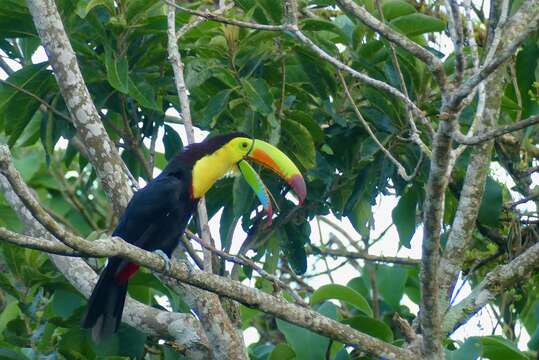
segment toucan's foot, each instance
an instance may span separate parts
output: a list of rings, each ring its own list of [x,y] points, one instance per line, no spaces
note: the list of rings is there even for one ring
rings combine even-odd
[[[156,250],[152,252],[158,255],[163,259],[165,266],[165,273],[169,273],[172,263],[170,258],[161,250]]]

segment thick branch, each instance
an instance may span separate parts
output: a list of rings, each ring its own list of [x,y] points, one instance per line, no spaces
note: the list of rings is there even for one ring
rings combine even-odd
[[[96,171],[104,189],[111,201],[116,214],[122,213],[132,194],[126,177],[122,170],[122,160],[113,143],[108,136],[86,86],[79,68],[78,63],[64,28],[54,0],[28,0],[27,3],[43,45],[47,54],[66,104],[68,108],[80,138],[88,150],[89,158]]]
[[[493,141],[489,141],[476,146],[472,150],[454,219],[439,270],[441,297],[442,304],[440,311],[444,313],[449,305],[450,299],[467,251],[471,245],[472,235],[475,229],[476,221],[479,211],[489,170],[493,145]],[[482,112],[477,114],[478,131],[486,133],[495,126],[499,115],[503,90],[505,83],[503,74],[504,69],[500,68],[496,75],[488,79],[485,85],[486,92],[485,106]]]
[[[166,275],[182,282],[232,299],[251,307],[257,308],[285,320],[349,345],[360,347],[364,350],[379,356],[388,358],[415,359],[414,355],[410,352],[357,331],[348,326],[326,317],[312,310],[304,308],[263,292],[259,290],[245,286],[238,282],[209,273],[192,269],[188,264],[174,262],[167,273],[167,267],[162,258],[158,255],[144,250],[126,242],[115,236],[114,238],[106,238],[91,242],[80,239],[83,243],[78,250],[88,254],[102,254],[98,256],[120,256],[130,261],[146,267],[152,270]],[[37,243],[40,239],[34,239]]]
[[[534,275],[539,267],[539,243],[532,246],[509,263],[505,265],[499,266],[485,276],[479,285],[473,289],[472,293],[463,300],[451,308],[444,318],[443,329],[443,333],[451,333],[466,322],[471,317],[484,306],[496,298],[496,296],[507,290],[519,285]]]
[[[13,232],[5,228],[0,227],[0,239],[1,239],[23,247],[43,251],[52,254],[67,256],[71,256],[78,257],[82,256],[81,254],[71,248],[60,242],[55,242],[39,238],[31,237]]]
[[[499,128],[481,133],[477,135],[473,136],[466,136],[459,132],[454,132],[452,135],[454,140],[462,144],[469,145],[473,145],[480,144],[484,142],[488,141],[508,133],[514,132],[539,123],[539,115],[535,115],[530,117],[527,119]]]
[[[441,122],[433,142],[433,149],[424,207],[424,226],[422,250],[421,287],[422,293],[420,318],[423,335],[422,352],[425,359],[442,359],[443,355],[441,339],[440,324],[438,278],[437,272],[439,266],[441,225],[444,208],[445,194],[448,182],[450,165],[450,154],[452,143],[450,135],[454,124],[454,118]]]

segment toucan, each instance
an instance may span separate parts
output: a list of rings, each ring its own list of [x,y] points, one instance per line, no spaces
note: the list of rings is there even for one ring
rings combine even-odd
[[[187,146],[171,159],[160,175],[134,194],[112,234],[145,250],[157,252],[168,261],[193,213],[199,200],[213,185],[218,179],[231,172],[240,172],[253,189],[271,221],[272,211],[270,194],[263,182],[247,160],[251,160],[272,170],[285,180],[294,191],[301,205],[306,197],[306,187],[303,177],[294,163],[281,151],[269,143],[250,137],[240,131],[227,134],[217,135]],[[127,291],[128,281],[139,268],[139,265],[115,256],[109,258],[89,299],[87,308],[82,320],[82,328],[92,328],[92,339],[99,341],[115,333],[119,328]]]

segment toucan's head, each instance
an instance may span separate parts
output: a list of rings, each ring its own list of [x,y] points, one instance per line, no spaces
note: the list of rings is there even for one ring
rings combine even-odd
[[[191,195],[196,199],[202,197],[220,177],[232,171],[239,171],[254,191],[271,219],[272,210],[269,192],[260,178],[248,162],[253,161],[275,172],[288,183],[297,195],[301,205],[306,197],[306,187],[303,177],[294,163],[281,151],[272,145],[264,141],[252,138],[242,132],[235,132],[209,138],[200,143],[190,145],[176,156],[165,168],[164,172],[173,173],[175,169],[181,169],[191,168],[192,174]]]

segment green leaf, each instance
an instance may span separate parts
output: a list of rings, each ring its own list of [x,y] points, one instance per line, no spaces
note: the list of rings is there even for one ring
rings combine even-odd
[[[474,337],[466,340],[458,349],[453,351],[445,350],[445,358],[448,360],[473,360],[478,359],[481,355],[482,350],[482,346],[480,341],[478,337]]]
[[[391,21],[390,24],[397,29],[403,33],[408,36],[413,36],[420,35],[426,33],[436,32],[440,32],[445,30],[446,26],[445,22],[437,18],[430,16],[418,13],[414,13],[396,18]]]
[[[416,8],[406,1],[400,0],[387,0],[383,2],[382,8],[384,16],[387,21],[390,21],[396,18],[411,14],[416,12]]]
[[[129,359],[140,359],[144,358],[145,343],[148,336],[137,329],[132,327],[125,324],[122,324],[117,334],[119,341],[119,350],[113,355],[119,355],[125,357]],[[110,357],[106,358],[110,360]]]
[[[283,333],[288,343],[292,348],[296,355],[296,360],[324,360],[327,348],[329,344],[329,339],[318,334],[298,326],[289,323],[278,318],[276,321],[278,329]],[[336,307],[332,303],[326,302],[317,310],[323,315],[335,319],[336,317]]]
[[[181,138],[177,132],[170,126],[165,124],[164,127],[164,131],[163,142],[165,150],[165,157],[167,161],[171,159],[183,148],[183,144]]]
[[[508,359],[515,360],[526,360],[529,358],[519,351],[515,344],[499,336],[488,336],[486,337],[481,337],[480,340],[483,347],[482,356],[488,359],[493,360],[504,360]]]
[[[384,322],[374,319],[370,317],[362,316],[357,316],[350,319],[345,320],[341,321],[357,330],[387,342],[392,342],[394,338],[393,333],[390,327]]]
[[[208,126],[213,128],[214,124],[214,121],[221,113],[226,107],[228,103],[229,98],[232,91],[230,89],[226,89],[219,92],[214,96],[210,100],[203,113],[203,117],[201,123],[202,128]]]
[[[408,189],[404,195],[399,200],[397,206],[393,209],[392,214],[393,223],[395,224],[399,236],[400,244],[407,248],[411,248],[410,242],[415,232],[416,224],[416,217],[417,195],[413,189]]]
[[[503,204],[503,195],[502,186],[490,176],[486,179],[485,190],[481,203],[478,215],[478,221],[485,225],[489,225],[492,226],[496,225],[500,216]]]
[[[347,216],[357,232],[365,237],[369,236],[369,233],[373,217],[372,216],[372,208],[368,198],[364,196],[358,200],[352,209],[347,215]]]
[[[57,289],[54,293],[52,301],[50,305],[55,315],[60,317],[65,320],[72,316],[75,311],[86,303],[80,295],[73,292],[62,289]]]
[[[292,224],[286,224],[284,230],[279,232],[281,236],[281,246],[284,250],[288,263],[291,265],[292,269],[295,273],[300,275],[305,273],[307,269],[307,255],[305,249],[305,244],[309,239],[310,231],[310,227],[307,222],[300,225]]]
[[[75,12],[80,18],[84,19],[92,9],[98,6],[104,6],[108,11],[110,15],[115,15],[115,6],[113,0],[79,0]]]
[[[152,10],[161,6],[158,2],[146,0],[131,0],[127,2],[127,8],[125,14],[127,19],[130,23],[140,19],[146,20],[149,16],[153,15]]]
[[[282,343],[280,343],[275,346],[270,355],[268,359],[269,360],[290,360],[295,359],[296,355],[292,348],[286,344]]]
[[[26,62],[31,63],[31,60],[32,56],[40,45],[40,39],[36,37],[28,37],[24,38],[20,38],[18,41],[23,56],[26,61]]]
[[[283,8],[282,7],[281,3],[279,1],[269,0],[257,0],[257,1],[262,7],[265,11],[265,12],[273,22],[278,24],[282,23]]]
[[[57,345],[57,351],[64,356],[68,358],[82,359],[91,358],[95,358],[94,352],[92,348],[92,344],[88,332],[81,329],[71,329],[66,332],[62,334],[61,338]]]
[[[129,85],[128,66],[127,57],[115,58],[111,50],[107,50],[105,54],[105,63],[107,75],[107,79],[110,85],[115,89],[127,95],[129,89]]]
[[[162,113],[162,110],[156,101],[154,92],[152,87],[144,83],[135,84],[130,77],[128,80],[128,87],[129,95],[135,99],[141,107],[145,107],[149,109],[155,110]]]
[[[376,276],[379,287],[379,292],[384,301],[395,309],[398,309],[404,292],[407,276],[406,270],[400,267],[394,266],[379,265],[376,269]]]
[[[502,98],[501,106],[503,110],[508,111],[521,111],[522,109],[518,104],[510,98],[508,96],[504,95]]]
[[[266,116],[270,114],[274,111],[273,104],[273,97],[270,92],[267,83],[262,79],[257,79],[243,80],[242,78],[242,83],[245,96],[252,110]]]
[[[348,41],[346,34],[338,27],[333,23],[329,21],[318,19],[307,18],[300,21],[300,28],[305,31],[328,31],[333,33],[337,35],[338,37],[337,41],[339,41],[343,43],[347,43]]]
[[[7,324],[11,321],[17,318],[21,315],[21,311],[18,305],[18,301],[14,301],[10,303],[6,305],[6,306],[0,315],[0,334],[2,334],[6,328]]]
[[[281,124],[282,134],[282,141],[284,148],[293,154],[306,169],[314,168],[315,164],[315,156],[316,158],[314,141],[306,127],[295,121],[284,119]]]
[[[254,199],[255,194],[249,190],[248,185],[242,177],[234,177],[233,192],[233,215],[238,218],[244,215],[249,210],[252,203]]]
[[[3,122],[6,134],[9,135],[8,145],[13,146],[26,127],[29,123],[41,104],[35,97],[42,98],[49,94],[55,83],[50,71],[45,69],[48,63],[39,63],[41,64],[29,65],[24,67],[14,73],[5,80],[9,83],[0,82],[0,124]],[[33,96],[26,94],[30,92]]]
[[[314,142],[317,144],[323,143],[325,135],[319,124],[313,118],[311,114],[301,111],[295,111],[288,115],[287,116],[288,119],[293,120],[302,125],[308,130]]]
[[[334,299],[342,301],[347,303],[353,306],[367,315],[372,317],[373,313],[368,303],[363,296],[354,290],[348,287],[342,285],[334,284],[329,284],[321,287],[316,290],[312,295],[310,299],[310,304],[316,304],[330,299]]]
[[[221,245],[223,249],[230,249],[231,243],[230,245],[231,236],[229,239],[229,233],[234,230],[230,226],[237,224],[234,221],[234,210],[232,205],[228,204],[224,206],[223,211],[220,218],[220,225],[219,229]]]
[[[213,60],[205,58],[198,58],[196,59],[191,59],[186,63],[185,72],[185,79],[186,85],[188,89],[194,89],[199,86],[200,86],[210,78],[211,78],[213,73],[212,69],[215,65]]]

